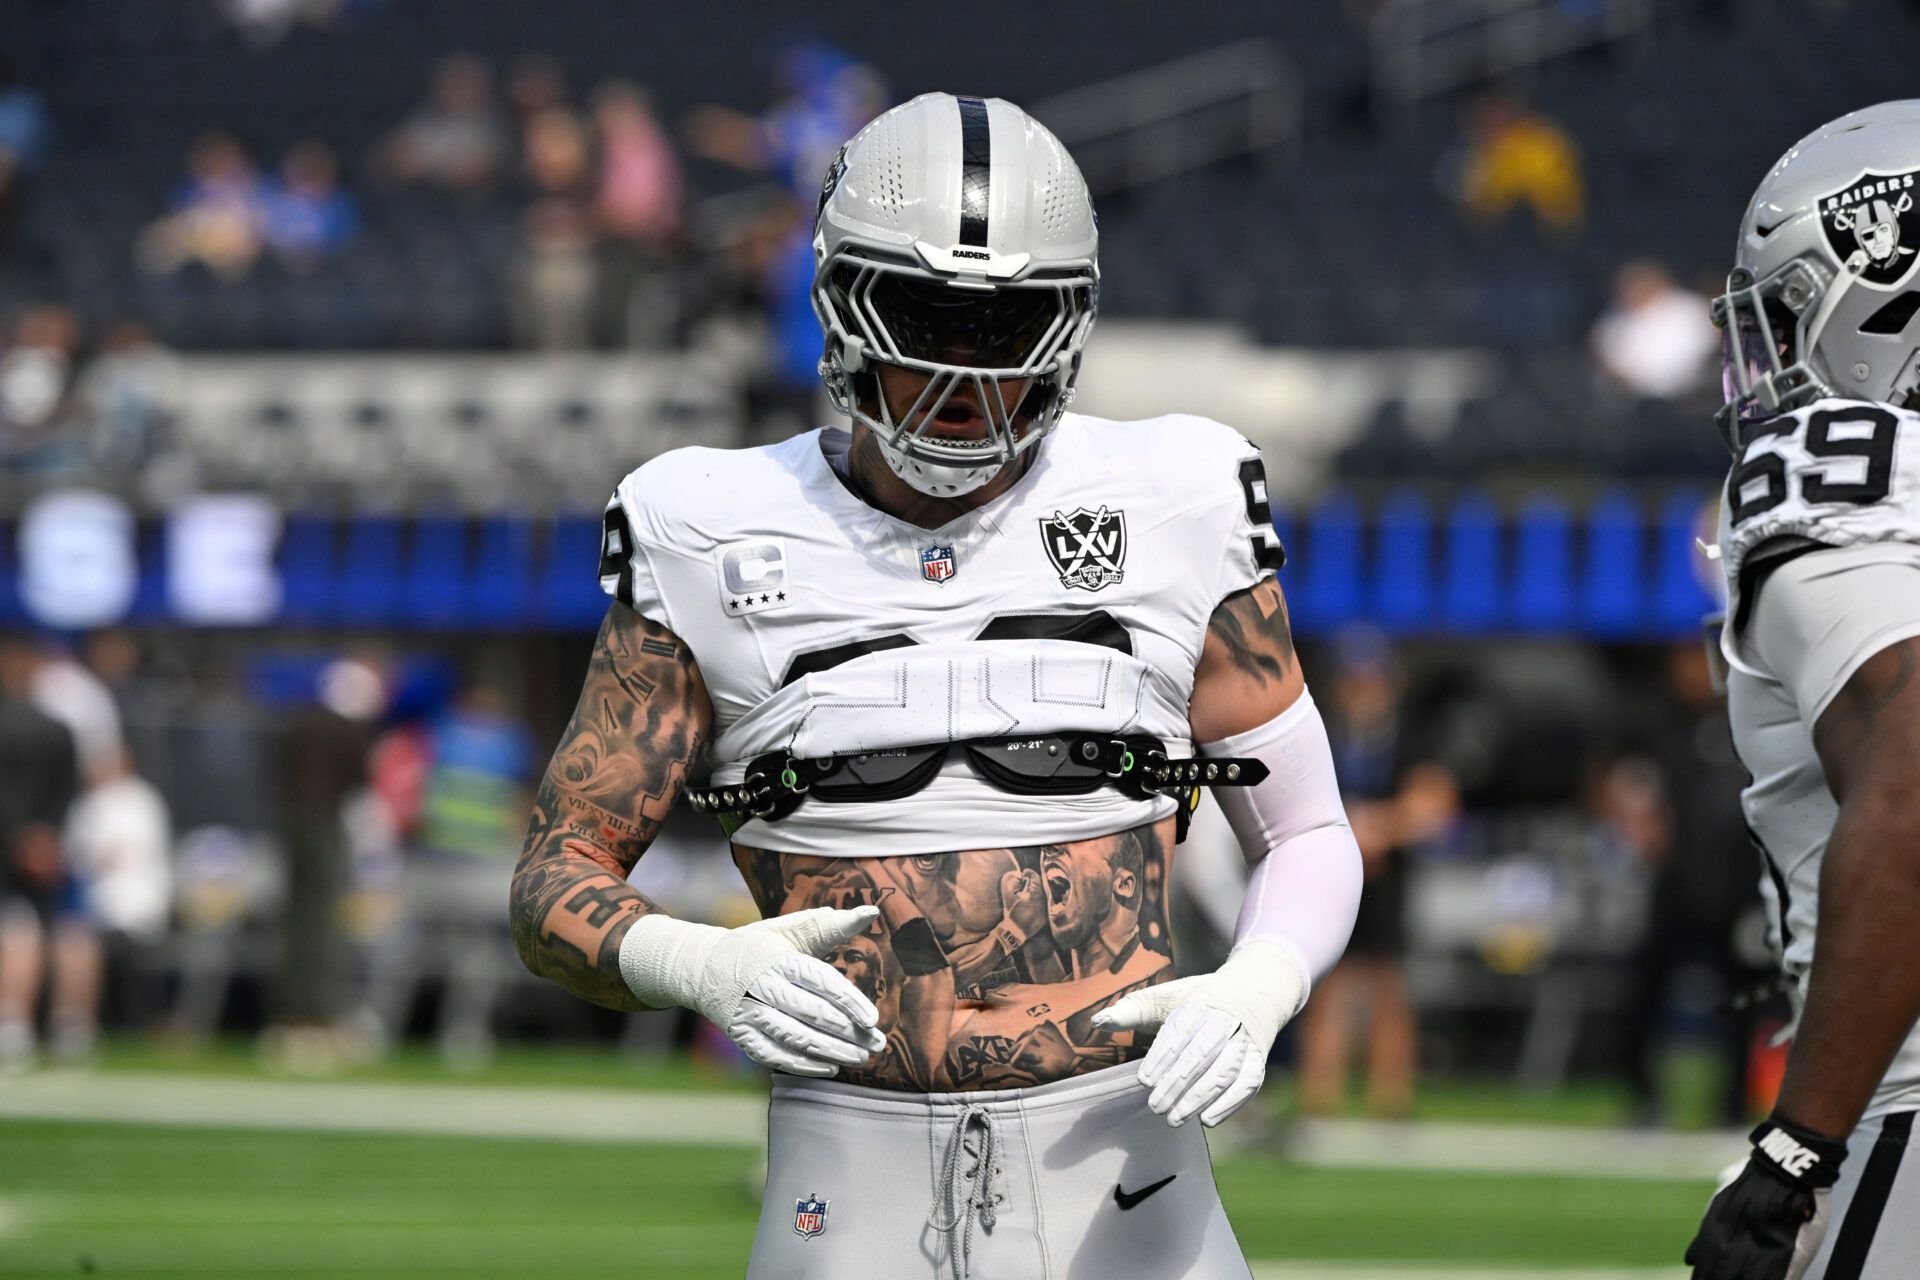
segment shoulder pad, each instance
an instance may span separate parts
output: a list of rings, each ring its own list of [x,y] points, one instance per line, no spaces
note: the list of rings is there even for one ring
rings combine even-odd
[[[1920,542],[1920,415],[1877,402],[1827,399],[1776,418],[1748,425],[1741,431],[1742,451],[1726,482],[1721,527],[1721,556],[1727,584],[1729,626],[1737,633],[1750,615],[1761,566],[1777,561],[1777,550],[1808,545],[1839,547],[1882,541]]]

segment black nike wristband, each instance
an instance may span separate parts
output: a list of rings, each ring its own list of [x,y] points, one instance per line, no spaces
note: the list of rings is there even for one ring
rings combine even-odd
[[[1750,1138],[1754,1147],[1753,1159],[1784,1179],[1810,1191],[1835,1185],[1847,1151],[1845,1141],[1819,1134],[1792,1121],[1777,1111],[1752,1131]]]

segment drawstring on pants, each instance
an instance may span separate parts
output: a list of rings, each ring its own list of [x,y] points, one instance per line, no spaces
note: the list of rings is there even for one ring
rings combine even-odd
[[[972,1231],[975,1220],[990,1234],[997,1218],[995,1184],[1000,1174],[997,1135],[990,1115],[985,1109],[969,1104],[960,1111],[951,1128],[950,1142],[936,1191],[935,1207],[928,1224],[948,1238],[949,1255],[954,1259],[955,1280],[969,1280]],[[977,1148],[965,1151],[969,1130],[977,1127],[979,1134]],[[964,1177],[969,1183],[957,1207],[954,1202],[958,1180]],[[973,1164],[963,1172],[959,1168],[963,1154],[973,1156]]]

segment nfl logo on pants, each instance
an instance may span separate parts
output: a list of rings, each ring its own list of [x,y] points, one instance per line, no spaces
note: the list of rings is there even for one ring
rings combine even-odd
[[[920,559],[923,576],[926,580],[938,583],[942,583],[954,576],[956,565],[954,549],[951,545],[934,545],[920,551]]]
[[[809,1239],[824,1232],[830,1202],[814,1195],[796,1200],[794,1231],[804,1239]]]

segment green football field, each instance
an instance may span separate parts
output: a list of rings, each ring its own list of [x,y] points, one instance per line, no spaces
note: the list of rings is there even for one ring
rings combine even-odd
[[[0,1118],[0,1276],[310,1277],[553,1276],[735,1277],[742,1273],[757,1208],[755,1151],[738,1146],[653,1146],[487,1137],[279,1131]],[[1405,1274],[1643,1276],[1671,1275],[1709,1189],[1706,1181],[1297,1167],[1272,1156],[1240,1154],[1219,1161],[1218,1182],[1243,1245],[1263,1275]],[[487,1073],[489,1084],[599,1087],[619,1064],[588,1067],[570,1059],[538,1069],[510,1062]],[[649,1088],[679,1086],[691,1104],[714,1094],[678,1067],[647,1078]],[[435,1088],[429,1067],[403,1062],[383,1068],[378,1078]],[[1592,1123],[1602,1102],[1551,1103],[1571,1124]],[[149,1076],[117,1076],[111,1059],[85,1086],[106,1090]],[[1474,1091],[1442,1091],[1439,1110],[1472,1113]],[[244,1088],[245,1063],[227,1063]]]

